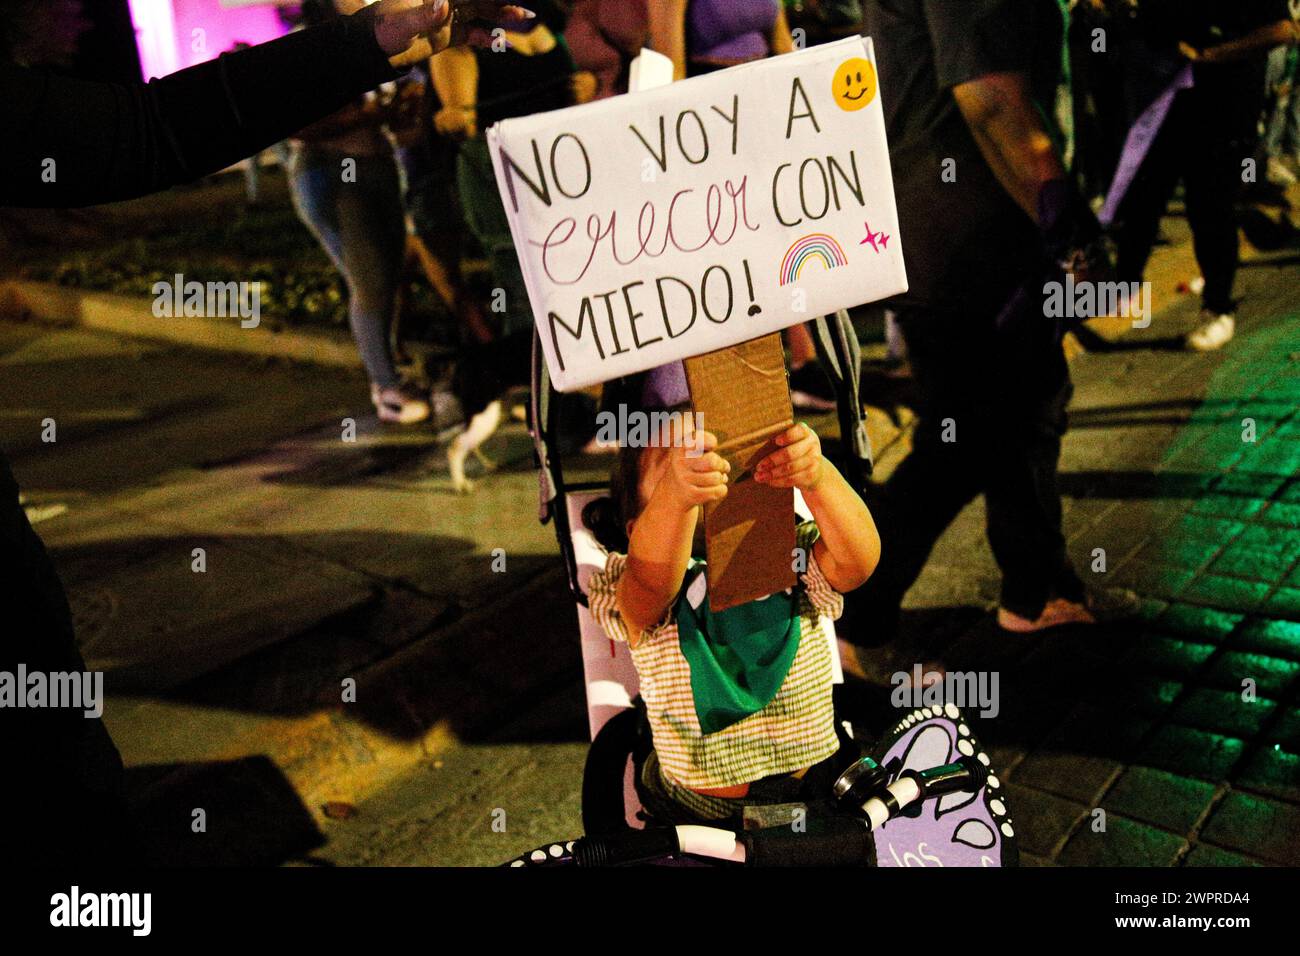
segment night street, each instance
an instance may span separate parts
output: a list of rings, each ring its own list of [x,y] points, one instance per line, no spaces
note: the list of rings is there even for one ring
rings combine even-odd
[[[466,497],[451,493],[443,447],[428,429],[398,431],[362,411],[365,390],[353,372],[10,320],[0,326],[0,431],[32,519],[64,577],[87,665],[107,672],[106,722],[127,763],[133,803],[158,861],[430,865],[495,864],[547,840],[578,836],[586,727],[576,625],[552,531],[536,522],[536,478],[524,425],[508,423],[487,446],[501,466]],[[1149,329],[1125,331],[1119,348],[1074,359],[1075,393],[1062,465],[1066,531],[1077,567],[1091,569],[1104,548],[1106,576],[1144,597],[1143,624],[1024,637],[1000,633],[992,621],[998,582],[977,500],[947,532],[906,605],[904,647],[862,663],[882,684],[849,686],[844,693],[885,724],[890,672],[940,658],[949,669],[994,669],[1001,673],[1001,715],[979,726],[1013,802],[1024,864],[1185,866],[1294,863],[1300,853],[1300,356],[1300,294],[1293,252],[1250,256],[1239,283],[1244,303],[1237,338],[1219,353],[1184,353],[1163,344],[1191,321],[1192,301],[1172,290],[1194,272],[1183,219],[1172,217],[1151,274],[1162,309]],[[908,447],[882,408],[870,409],[882,478]],[[191,833],[191,808],[207,809],[208,833]],[[345,678],[356,679],[356,703],[342,703]],[[346,417],[356,418],[356,442],[342,440]],[[1243,441],[1243,419],[1254,419],[1255,442]],[[56,441],[42,441],[46,418],[56,422]],[[1254,681],[1256,701],[1242,701],[1243,680]],[[1105,810],[1105,833],[1094,832],[1095,808]],[[496,548],[505,554],[505,572],[491,570]]]

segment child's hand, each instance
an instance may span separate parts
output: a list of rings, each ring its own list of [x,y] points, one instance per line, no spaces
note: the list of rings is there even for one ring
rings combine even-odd
[[[727,476],[730,470],[730,464],[714,451],[719,443],[714,433],[702,430],[697,431],[690,427],[690,416],[684,416],[685,428],[674,428],[674,444],[668,449],[669,465],[662,483],[674,501],[685,510],[724,499],[728,491]]]
[[[826,462],[822,455],[818,435],[806,424],[800,422],[776,437],[775,442],[780,448],[759,462],[754,474],[755,480],[778,488],[798,488],[802,490],[813,490],[825,474]]]

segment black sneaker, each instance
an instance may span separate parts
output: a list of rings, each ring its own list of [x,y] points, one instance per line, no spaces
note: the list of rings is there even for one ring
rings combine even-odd
[[[810,361],[790,373],[789,380],[792,403],[796,411],[831,411],[837,408],[837,399],[831,382],[816,361]]]

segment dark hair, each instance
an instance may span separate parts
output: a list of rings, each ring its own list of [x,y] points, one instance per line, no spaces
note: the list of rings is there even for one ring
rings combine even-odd
[[[593,500],[584,507],[582,514],[583,523],[591,530],[600,544],[610,551],[626,551],[628,545],[627,524],[637,519],[643,510],[640,495],[641,463],[646,447],[621,444],[611,474],[609,496]],[[659,405],[649,406],[628,402],[628,414],[690,413],[689,403],[667,408]]]
[[[615,463],[611,470],[610,494],[593,500],[583,507],[582,523],[590,529],[598,542],[608,551],[626,552],[628,545],[627,524],[639,516],[641,509],[639,492],[640,480],[640,458],[644,448],[621,445]]]

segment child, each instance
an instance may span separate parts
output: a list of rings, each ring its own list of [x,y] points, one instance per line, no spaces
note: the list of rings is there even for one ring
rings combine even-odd
[[[643,767],[640,790],[650,812],[673,823],[734,819],[746,803],[780,803],[799,796],[808,770],[832,757],[838,749],[832,703],[832,658],[820,616],[839,617],[843,593],[858,587],[871,575],[879,559],[880,541],[870,514],[860,497],[821,453],[819,438],[808,425],[798,423],[776,438],[779,449],[758,464],[752,478],[775,487],[800,489],[816,520],[799,525],[793,565],[800,574],[797,588],[718,613],[708,610],[704,563],[691,557],[702,531],[701,506],[727,496],[730,467],[715,451],[718,439],[707,431],[692,432],[688,414],[669,443],[645,448],[623,448],[613,488],[629,537],[628,554],[610,553],[604,571],[593,576],[589,588],[589,609],[611,638],[629,644],[654,740],[654,752]]]

